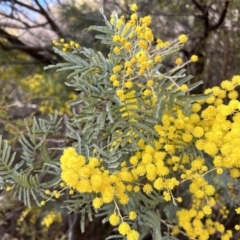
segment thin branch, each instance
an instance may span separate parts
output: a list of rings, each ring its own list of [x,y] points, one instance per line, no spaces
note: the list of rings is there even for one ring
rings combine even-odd
[[[29,28],[30,26],[30,25],[21,19],[12,15],[10,16],[4,13],[0,13],[0,15],[4,17],[8,20],[10,19],[11,20],[16,21],[19,25],[19,23],[25,25],[25,27]],[[0,26],[4,26],[4,24],[8,25],[6,23],[2,22],[1,21]]]
[[[39,24],[32,26],[27,26],[25,27],[21,26],[11,23],[4,23],[0,24],[0,27],[4,27],[5,29],[5,27],[9,28],[7,27],[18,29],[25,29],[26,31],[26,27],[29,29],[37,28],[42,27],[44,27],[48,25],[48,22],[44,22],[46,23]]]
[[[12,3],[14,2],[14,4],[17,4],[24,7],[28,9],[36,12],[41,13],[41,11],[37,9],[22,2],[21,2],[14,0],[15,1],[9,0],[2,0],[2,2],[7,2],[11,3],[11,9],[15,9],[14,8]]]
[[[57,33],[60,37],[64,38],[65,36],[62,32],[58,26],[52,19],[44,9],[41,5],[38,0],[35,0],[36,4],[37,4],[41,11],[41,14],[46,18],[50,25],[53,31]]]
[[[219,18],[218,22],[215,24],[211,26],[209,26],[209,30],[212,31],[217,29],[223,22],[227,13],[228,8],[230,1],[231,0],[227,0],[226,2],[225,0],[225,5],[220,17]]]
[[[28,46],[25,44],[15,36],[11,35],[4,30],[0,28],[0,36],[1,36],[8,40],[12,45],[6,45],[1,42],[0,43],[0,47],[1,45],[2,49],[7,50],[7,51],[16,49],[17,50],[21,50],[26,53],[30,56],[36,59],[41,62],[45,63],[46,64],[51,64],[52,62],[50,58],[47,57],[49,56],[45,56],[42,54],[38,53],[38,51],[42,51],[47,49],[43,48],[35,47]]]
[[[205,11],[205,7],[202,5],[196,0],[192,0],[192,2],[203,14]]]

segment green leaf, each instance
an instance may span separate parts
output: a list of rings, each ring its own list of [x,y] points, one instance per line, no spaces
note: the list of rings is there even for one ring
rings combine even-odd
[[[108,28],[110,27],[98,26],[91,26],[87,29],[92,30],[93,30],[104,33],[111,35],[114,35],[114,31],[110,29]]]
[[[141,225],[147,226],[150,227],[153,235],[153,239],[157,239],[161,240],[162,239],[161,228],[161,217],[159,211],[148,211],[144,213],[143,213],[139,216],[141,220]]]
[[[35,200],[37,197],[35,195],[38,195],[39,184],[39,180],[37,175],[33,176],[27,176],[26,174],[17,172],[14,172],[13,175],[13,179],[15,183],[14,194],[14,196],[18,195],[19,200],[21,200],[25,203],[24,204],[30,207],[31,205],[31,195]],[[32,191],[29,190],[31,189]]]
[[[90,204],[87,204],[86,209],[87,207],[87,213],[89,221],[93,221],[92,214],[92,206],[91,208]]]
[[[129,35],[130,35],[133,30],[133,27],[129,27],[129,28],[126,33],[125,33],[123,37],[126,39],[127,39]]]
[[[43,69],[46,70],[52,68],[56,68],[68,66],[71,66],[71,63],[57,63],[59,64],[45,66]]]
[[[120,126],[126,125],[123,123],[126,123],[126,120],[122,118],[118,118],[120,119],[117,119],[113,126],[111,128],[111,133],[112,133],[117,129],[122,127]]]
[[[101,149],[95,144],[93,144],[93,146],[100,154],[108,159],[109,159],[109,155],[106,153],[108,152],[106,152]]]
[[[167,219],[175,220],[177,219],[176,214],[176,213],[179,209],[177,206],[172,203],[167,205],[166,205],[163,210],[167,217]]]
[[[80,222],[81,232],[83,233],[85,230],[85,220],[86,208],[84,207],[81,211],[81,217]]]
[[[153,116],[154,119],[158,119],[160,118],[161,120],[161,116],[163,115],[165,109],[163,100],[162,99],[164,95],[164,92],[163,91],[159,93],[157,101],[157,104],[154,109]]]
[[[110,23],[107,19],[104,13],[104,12],[103,8],[100,8],[100,12],[102,15],[104,19],[104,21],[107,27],[111,29],[112,29],[112,25]]]
[[[49,163],[51,162],[51,160],[49,156],[47,150],[45,142],[44,144],[41,144],[40,149],[41,155],[44,162]]]
[[[60,68],[55,72],[58,72],[70,70],[75,70],[76,71],[78,69],[82,69],[87,66],[88,66],[88,63],[85,64],[87,65],[84,64],[71,66],[62,68]]]
[[[99,129],[102,129],[105,125],[106,117],[106,113],[105,112],[101,112],[97,118],[97,122],[99,125]]]
[[[122,45],[116,42],[114,42],[110,40],[105,39],[100,42],[103,44],[114,46],[120,46]]]
[[[32,143],[34,142],[31,143],[27,140],[23,133],[20,133],[21,137],[22,138],[18,141],[23,145],[21,146],[26,146],[27,148],[32,150],[33,152],[34,150],[34,145]]]
[[[189,80],[193,78],[193,77],[194,76],[191,75],[187,76],[183,78],[176,82],[179,86],[181,86],[185,83],[189,81]],[[174,92],[179,89],[177,88],[179,87],[175,86],[169,91],[173,93]]]
[[[107,35],[103,35],[99,34],[101,35],[95,35],[96,40],[97,39],[104,40],[112,40],[112,37],[111,37]],[[121,46],[120,42],[119,45],[120,46]]]
[[[117,11],[113,11],[112,15],[113,13],[113,17],[114,23],[113,22],[114,28],[115,32],[117,29],[118,16],[116,12]]]
[[[210,95],[211,97],[211,93],[209,94],[200,94],[196,95],[184,96],[179,96],[178,99],[184,101],[193,101],[191,102],[202,100],[206,100]]]
[[[134,122],[132,123],[128,123],[130,127],[131,126],[134,127],[138,129],[144,130],[148,133],[151,133],[153,136],[158,137],[158,136],[157,132],[153,129],[153,126],[149,126],[143,123],[138,122]]]
[[[111,102],[109,102],[111,101],[107,102],[106,109],[108,119],[110,122],[111,123],[115,122],[114,121],[111,113]]]
[[[139,131],[134,127],[131,128],[131,129],[140,139],[144,140],[144,142],[150,145],[154,148],[154,142],[147,138]]]
[[[83,65],[81,64],[86,63],[86,61],[85,61],[79,56],[78,56],[75,54],[67,52],[64,52],[55,47],[52,49],[54,49],[54,53],[55,52],[64,58],[67,62],[78,65]]]
[[[20,164],[18,165],[13,166],[15,158],[16,153],[11,154],[11,148],[8,144],[6,140],[2,141],[2,136],[0,136],[0,176],[5,180],[11,179],[12,177],[12,172],[17,170],[20,166]]]
[[[203,81],[199,81],[197,82],[192,84],[188,86],[188,91],[187,89],[188,92],[194,89],[200,85],[203,84]]]
[[[121,239],[124,237],[121,235],[112,235],[106,238],[104,239],[106,240],[117,239]]]

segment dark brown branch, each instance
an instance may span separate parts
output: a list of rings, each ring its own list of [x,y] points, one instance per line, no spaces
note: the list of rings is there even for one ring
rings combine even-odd
[[[227,13],[228,8],[230,1],[231,0],[227,0],[226,2],[225,0],[225,5],[220,17],[217,23],[209,27],[209,31],[212,31],[217,29],[223,22]]]
[[[192,2],[203,14],[205,11],[205,7],[202,5],[196,0],[192,0]]]
[[[30,10],[40,13],[41,13],[41,11],[37,9],[22,2],[21,2],[14,0],[2,0],[2,2],[8,2],[12,4],[17,4],[24,7],[29,9]],[[13,10],[13,7],[12,8]]]
[[[2,29],[0,29],[0,36],[4,38],[9,42],[12,44],[10,45],[6,45],[1,42],[0,41],[0,45],[2,49],[7,51],[12,50],[20,50],[24,52],[30,56],[41,62],[45,64],[50,64],[54,62],[49,58],[38,52],[40,51],[47,50],[42,48],[37,47],[33,47],[25,45],[24,43],[15,36],[11,35],[4,30]]]
[[[58,26],[52,19],[49,15],[44,9],[41,5],[38,0],[35,0],[36,3],[40,9],[41,13],[47,20],[53,31],[57,33],[60,37],[64,38],[65,36],[62,32]]]
[[[44,27],[48,25],[49,24],[48,22],[42,23],[38,23],[34,25],[30,25],[21,19],[14,17],[16,16],[11,16],[11,20],[12,19],[19,24],[19,23],[25,25],[23,26],[17,25],[13,23],[7,23],[3,21],[4,22],[0,22],[0,27],[7,27],[19,29],[31,29],[40,27]],[[6,18],[10,18],[8,17],[10,16],[4,13],[0,13],[0,16],[2,16]]]
[[[26,27],[23,27],[16,25],[10,23],[10,24],[5,23],[1,23],[0,27],[8,27],[18,29],[24,29],[26,30]],[[43,27],[47,26],[49,24],[46,22],[44,23],[32,26],[28,26],[27,28],[30,29],[36,28]]]
[[[23,21],[18,18],[14,17],[16,16],[11,15],[11,17],[8,15],[4,13],[1,13],[0,11],[0,16],[2,16],[6,18],[7,19],[11,18],[11,20],[15,20],[14,21],[22,24],[26,27],[28,28],[30,27],[29,24]],[[6,27],[10,26],[10,27],[12,26],[8,23],[2,22],[0,24],[1,28],[3,26],[4,28],[4,24]]]

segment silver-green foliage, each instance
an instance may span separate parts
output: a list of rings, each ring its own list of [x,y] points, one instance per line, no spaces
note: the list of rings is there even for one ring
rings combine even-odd
[[[65,52],[54,47],[54,51],[62,57],[68,63],[61,63],[54,65],[50,65],[44,69],[56,67],[60,71],[70,71],[68,78],[71,80],[65,83],[80,93],[78,99],[70,103],[74,109],[74,114],[68,124],[68,136],[75,141],[78,152],[86,156],[86,157],[95,155],[94,150],[103,159],[107,168],[112,173],[118,170],[119,164],[133,153],[138,150],[137,142],[142,139],[148,144],[153,146],[154,138],[158,136],[154,129],[154,125],[161,122],[162,117],[166,111],[170,111],[174,108],[174,104],[180,105],[187,114],[191,103],[197,100],[205,99],[206,95],[191,96],[178,90],[180,86],[188,82],[192,77],[186,76],[185,69],[179,69],[165,73],[161,72],[161,63],[151,69],[153,78],[162,77],[162,81],[160,81],[154,86],[157,98],[156,105],[151,113],[139,109],[131,108],[131,102],[127,107],[133,111],[136,122],[132,122],[127,119],[122,117],[122,107],[126,104],[119,100],[116,94],[116,90],[112,85],[109,79],[115,65],[122,63],[127,56],[123,54],[115,55],[111,54],[114,46],[118,46],[118,43],[112,41],[112,37],[117,31],[116,24],[112,26],[104,17],[106,26],[92,26],[88,29],[100,32],[102,34],[95,37],[105,44],[109,45],[110,51],[110,56],[106,57],[101,53],[88,48],[82,47],[71,52]],[[170,209],[169,206],[175,205],[172,203],[168,205],[164,202],[160,192],[154,190],[151,194],[135,193],[131,197],[130,203],[121,207],[122,212],[127,214],[130,209],[135,209],[138,213],[138,219],[133,225],[134,228],[140,225],[141,239],[150,231],[156,239],[166,239],[168,233],[162,238],[161,227],[161,216],[157,206],[161,205],[161,209]],[[83,206],[83,216],[85,216],[85,211],[91,201],[91,195],[88,203],[84,201],[82,194],[78,194],[68,201],[73,211]],[[109,204],[101,209],[99,216],[106,216],[105,222],[113,211],[115,205]],[[140,97],[137,98],[139,105],[150,108]],[[189,92],[202,83],[200,81],[189,86]],[[175,48],[169,50],[167,56],[175,52],[180,48]],[[121,137],[121,140],[110,150],[112,143]],[[136,85],[134,90],[138,93],[141,93],[141,88]],[[121,238],[123,236],[114,235],[106,239]],[[177,209],[171,208],[172,216]],[[84,217],[82,217],[81,225],[83,231],[83,223]],[[125,33],[126,37],[130,33],[131,29]],[[123,26],[119,34],[125,30]],[[115,24],[117,20],[117,16],[115,13]],[[168,89],[174,83],[175,87]],[[174,110],[172,111],[173,118],[175,116]],[[121,134],[117,135],[118,130]],[[174,222],[175,218],[170,220]]]
[[[44,69],[56,67],[60,71],[70,71],[69,80],[66,84],[76,90],[79,94],[78,98],[70,103],[73,108],[73,115],[67,122],[67,132],[63,139],[71,139],[79,154],[83,154],[87,158],[96,154],[104,160],[105,166],[112,173],[116,172],[121,162],[138,150],[137,142],[141,139],[152,146],[157,135],[154,129],[155,124],[160,123],[165,112],[170,111],[174,117],[173,105],[178,104],[187,112],[192,101],[206,98],[206,95],[190,96],[177,89],[190,80],[192,76],[186,76],[184,69],[179,69],[165,73],[161,72],[161,63],[151,69],[153,78],[163,77],[154,87],[157,97],[156,104],[151,113],[140,109],[131,108],[131,102],[127,106],[133,111],[137,122],[132,122],[122,116],[121,110],[125,104],[116,96],[116,91],[109,80],[114,66],[125,60],[125,55],[105,57],[101,52],[97,52],[92,49],[82,47],[71,52],[64,52],[55,47],[54,51],[63,58],[66,62],[48,66]],[[54,156],[54,152],[63,148],[49,147],[49,139],[57,139],[59,131],[64,121],[55,114],[49,120],[39,119],[34,119],[31,128],[26,123],[27,134],[22,134],[20,142],[23,149],[22,155],[15,160],[15,154],[10,154],[11,150],[6,141],[2,144],[0,138],[0,146],[2,145],[0,152],[0,185],[2,189],[8,185],[12,187],[14,194],[27,205],[31,205],[32,199],[40,206],[40,200],[48,198],[44,192],[49,188],[54,189],[58,188],[61,178],[59,155]],[[135,193],[130,202],[120,210],[127,213],[131,209],[136,209],[138,213],[138,221],[133,224],[141,226],[141,237],[145,236],[151,228],[156,239],[162,239],[160,224],[161,216],[158,207],[160,203],[163,209],[166,205],[162,199],[161,193],[155,190],[151,194]],[[70,199],[66,199],[65,204],[72,211],[82,211],[81,228],[84,231],[84,221],[86,212],[90,221],[92,217],[91,204],[92,195],[75,193]],[[98,31],[103,35],[96,35],[105,44],[109,44],[111,53],[116,43],[111,40],[117,30],[116,25],[112,26],[104,17],[106,26],[93,26],[88,29]],[[114,207],[110,204],[102,209],[102,213],[108,218]],[[149,108],[149,106],[137,95],[138,104]],[[189,91],[198,86],[201,82],[189,86]],[[112,145],[118,138],[122,139],[110,150]],[[169,50],[168,55],[179,50],[174,48]],[[142,91],[137,85],[134,90],[138,93]],[[115,24],[118,16],[114,14]],[[174,83],[176,87],[168,88]],[[109,238],[120,238],[116,235]],[[131,29],[125,33],[127,37]],[[124,25],[120,31],[124,32]],[[117,135],[118,130],[121,134]]]
[[[7,187],[11,188],[14,194],[18,199],[23,201],[25,205],[31,206],[31,202],[36,202],[40,207],[40,199],[46,199],[44,192],[48,188],[58,186],[60,179],[60,175],[59,158],[53,158],[49,156],[54,150],[47,147],[49,137],[56,137],[57,132],[61,126],[62,119],[58,117],[57,111],[55,114],[49,116],[49,120],[33,118],[33,123],[31,127],[26,123],[27,134],[22,132],[20,142],[22,146],[22,151],[21,156],[15,153],[11,153],[11,148],[6,141],[2,141],[0,137],[0,166],[1,188],[3,189]]]

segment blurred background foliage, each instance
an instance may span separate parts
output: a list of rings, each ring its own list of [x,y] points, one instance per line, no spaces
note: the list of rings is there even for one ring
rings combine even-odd
[[[127,20],[130,14],[129,4],[133,2],[129,0],[100,0],[96,1],[64,0],[30,0],[26,1],[14,0],[0,0],[0,134],[9,141],[15,151],[21,151],[17,141],[21,131],[25,132],[23,119],[27,119],[30,124],[34,115],[43,117],[56,109],[66,117],[71,114],[69,107],[66,102],[73,100],[77,94],[64,84],[67,75],[57,73],[53,71],[43,71],[44,66],[62,61],[52,50],[52,40],[65,39],[66,42],[73,41],[85,46],[90,47],[107,54],[106,47],[93,37],[95,33],[83,31],[91,25],[104,25],[103,20],[98,8],[103,7],[107,17],[114,10],[120,15],[124,15]],[[180,33],[188,34],[189,41],[179,53],[184,60],[188,60],[193,53],[199,56],[199,62],[187,67],[188,74],[194,74],[194,81],[203,80],[203,84],[194,93],[201,93],[205,89],[219,84],[222,80],[227,79],[235,74],[239,74],[240,58],[240,14],[240,0],[138,0],[139,15],[151,15],[153,19],[152,28],[155,32],[155,36],[164,40],[170,40],[176,38]],[[66,211],[58,206],[49,206],[45,209],[27,209],[22,203],[11,197],[10,193],[2,192],[0,196],[0,239],[103,239],[110,234],[108,225],[101,226],[100,220],[86,228],[86,233],[80,235],[79,218],[78,213],[66,215]],[[48,227],[42,224],[43,220],[51,211],[60,212],[62,221],[56,218]],[[172,68],[171,62],[164,62],[166,68]]]

